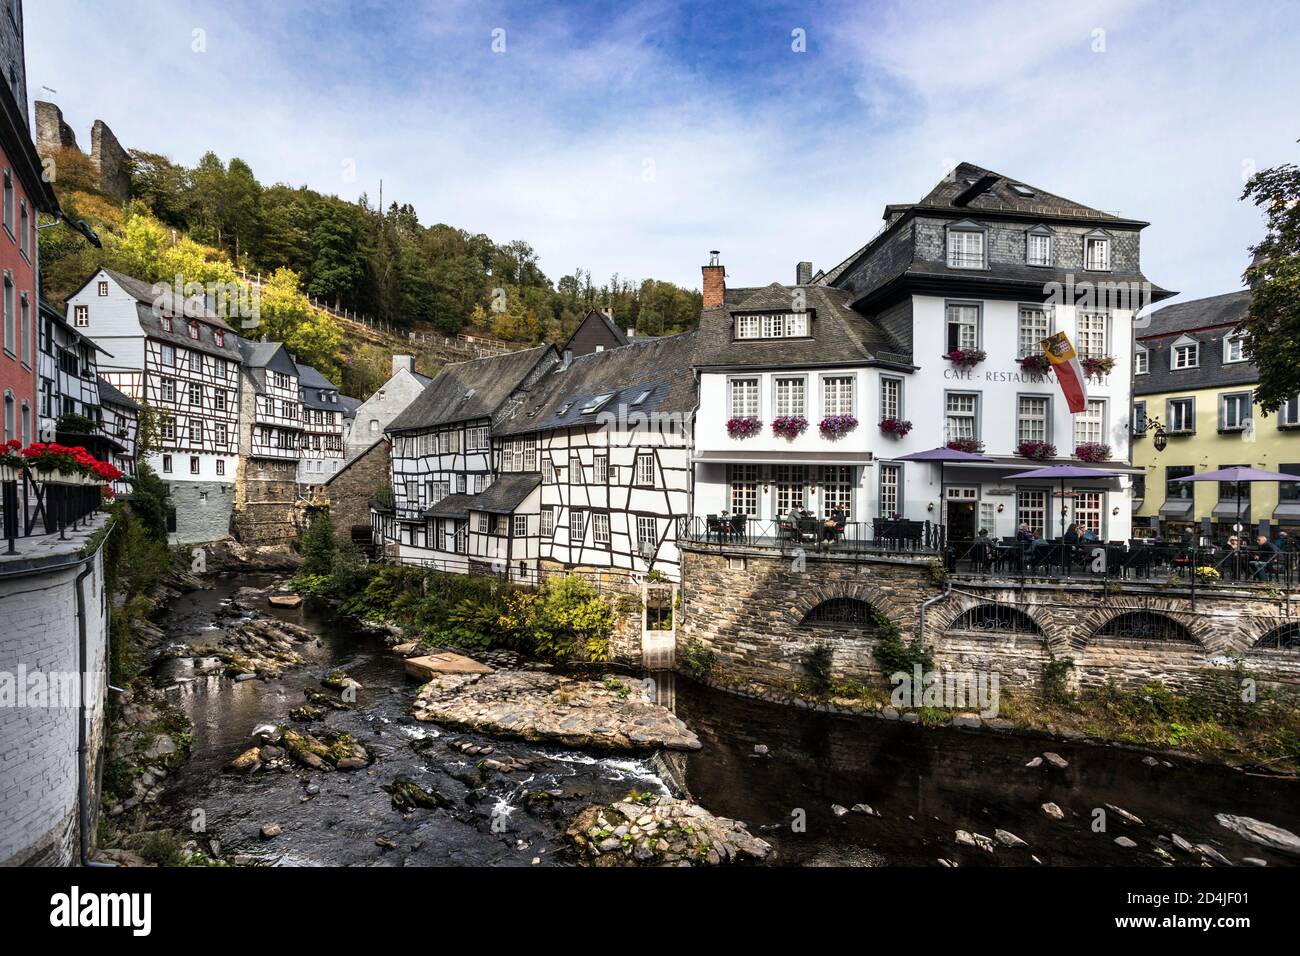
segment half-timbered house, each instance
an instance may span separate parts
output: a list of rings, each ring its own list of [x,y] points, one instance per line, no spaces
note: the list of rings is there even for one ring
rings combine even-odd
[[[294,518],[300,452],[303,435],[303,418],[297,366],[284,343],[239,339],[243,381],[240,406],[240,458],[236,492],[234,532],[241,541],[251,544],[267,544],[290,539],[297,532]]]
[[[541,568],[615,569],[637,574],[658,571],[674,581],[681,578],[676,539],[677,521],[690,515],[692,486],[690,448],[697,393],[691,368],[696,332],[661,338],[634,340],[631,344],[574,357],[556,366],[499,420],[493,432],[498,483],[518,478],[517,505],[496,527],[535,547]],[[537,491],[525,494],[523,478],[535,478]]]
[[[448,365],[386,429],[392,440],[393,522],[380,524],[397,530],[396,549],[402,560],[465,571],[468,566],[470,500],[490,486],[493,477],[491,427],[508,403],[519,401],[519,397],[559,360],[552,346],[545,346]]]
[[[296,362],[303,428],[297,478],[300,484],[316,485],[324,483],[342,467],[344,456],[344,430],[345,406],[342,402],[338,387],[312,366]]]
[[[67,315],[75,331],[91,338],[110,354],[100,356],[99,371],[105,380],[133,400],[149,406],[159,417],[159,448],[148,455],[150,467],[168,484],[175,520],[172,543],[196,543],[218,540],[229,534],[239,450],[240,351],[236,332],[200,297],[184,298],[165,284],[152,285],[108,269],[100,269],[67,300]]]
[[[136,461],[138,450],[140,405],[115,387],[101,376],[96,379],[100,405],[100,427],[102,434],[113,440],[120,447],[111,451],[111,456],[105,459],[117,467],[127,479],[136,475]],[[129,493],[130,485],[126,480],[122,480],[114,484],[114,490],[119,494]]]

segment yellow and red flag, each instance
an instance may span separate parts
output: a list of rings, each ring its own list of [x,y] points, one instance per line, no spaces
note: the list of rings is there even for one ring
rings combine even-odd
[[[1078,356],[1066,333],[1060,331],[1043,340],[1041,344],[1072,413],[1079,413],[1085,411],[1087,402],[1085,376],[1078,360]]]

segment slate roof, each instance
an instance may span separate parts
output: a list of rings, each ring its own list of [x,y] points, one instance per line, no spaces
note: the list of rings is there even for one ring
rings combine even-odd
[[[312,366],[295,362],[298,372],[300,388],[307,388],[338,391],[338,387]]]
[[[694,358],[694,367],[771,367],[837,365],[878,360],[907,361],[902,348],[880,327],[849,307],[854,297],[851,292],[820,285],[790,286],[774,283],[762,288],[726,289],[723,307],[701,312],[698,344]],[[812,313],[809,338],[738,340],[734,339],[734,316],[739,314],[790,311],[795,289],[804,292],[804,306]]]
[[[299,378],[299,394],[301,402],[305,408],[333,411],[343,411],[338,388],[314,367],[302,363],[294,362]],[[330,393],[334,400],[320,398],[321,390]]]
[[[237,333],[219,317],[209,311],[203,301],[197,298],[177,303],[167,287],[156,296],[150,284],[105,267],[104,272],[137,301],[137,315],[142,331],[149,337],[180,347],[238,362],[242,361]],[[199,339],[190,338],[186,323],[178,317],[183,315],[198,320],[210,328],[201,328]],[[172,323],[172,331],[164,331],[160,317],[165,313],[179,318]],[[212,333],[213,328],[222,330],[225,334],[224,345],[217,345]],[[159,300],[160,310],[155,312],[154,301]]]
[[[236,332],[220,316],[208,309],[205,299],[196,296],[189,299],[179,299],[172,294],[171,284],[162,284],[161,290],[156,294],[151,284],[104,267],[102,271],[108,275],[140,304],[148,306],[151,312],[156,300],[162,312],[177,316],[183,316],[200,320],[228,332]]]
[[[448,365],[390,424],[387,431],[394,432],[412,430],[494,416],[500,407],[547,355],[555,353],[552,347],[548,345]]]
[[[629,338],[624,331],[617,327],[611,318],[599,309],[591,308],[587,313],[566,342],[564,348],[568,349],[587,323],[594,318],[609,331],[618,346],[628,345]]]
[[[471,497],[467,507],[471,511],[479,511],[497,514],[511,514],[541,482],[540,473],[508,473],[499,475],[488,488]]]
[[[241,338],[237,340],[240,359],[254,382],[254,393],[263,394],[266,388],[266,369],[270,369],[292,375],[297,375],[297,367],[283,343],[277,342],[255,342]]]
[[[447,495],[423,512],[423,517],[444,518],[468,518],[469,502],[473,496],[461,493]]]
[[[356,411],[362,403],[362,400],[347,396],[340,395],[338,398],[338,406],[343,412],[345,419],[354,418]]]
[[[618,405],[629,405],[627,412],[691,414],[699,400],[691,363],[700,333],[688,332],[672,336],[632,341],[626,346],[574,357],[567,368],[556,366],[531,387],[520,404],[494,426],[493,433],[501,436],[592,424],[600,421],[603,414],[617,413]],[[598,411],[584,414],[582,410],[596,395],[613,395]],[[646,391],[650,393],[642,403],[631,408],[631,403]]]
[[[1251,301],[1251,290],[1240,291],[1170,305],[1149,312],[1149,325],[1135,329],[1137,341],[1148,349],[1148,373],[1134,376],[1134,392],[1137,396],[1217,387],[1252,386],[1258,382],[1258,368],[1251,362],[1223,363],[1223,339],[1246,317]],[[1171,348],[1174,342],[1185,335],[1199,342],[1199,364],[1196,369],[1171,370]],[[1163,412],[1152,409],[1151,413],[1159,417]]]
[[[140,407],[138,403],[107,381],[101,376],[97,376],[97,386],[101,404],[106,403],[128,408],[136,409]]]

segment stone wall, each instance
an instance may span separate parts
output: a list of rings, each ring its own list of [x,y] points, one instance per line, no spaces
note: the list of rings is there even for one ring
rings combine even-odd
[[[284,461],[240,457],[235,488],[232,527],[234,536],[241,544],[256,547],[279,544],[287,545],[299,536],[303,517],[298,506],[296,462],[292,460],[286,470]]]
[[[230,537],[235,488],[229,483],[197,481],[173,481],[168,484],[170,501],[176,515],[176,531],[168,537],[172,545],[185,545],[215,542]]]
[[[19,540],[19,555],[0,558],[0,688],[6,696],[23,692],[23,698],[0,707],[0,865],[69,865],[78,860],[78,712],[75,692],[80,668],[78,610],[82,608],[86,629],[85,673],[91,677],[86,695],[89,839],[93,842],[99,807],[100,756],[103,749],[107,679],[108,602],[103,592],[102,552],[96,551],[87,561],[79,559],[87,538],[108,519],[101,517],[62,543],[54,536]],[[32,695],[38,684],[62,687],[66,694],[41,700]],[[91,572],[77,582],[88,566]]]
[[[130,189],[129,154],[103,120],[96,120],[91,132],[91,151],[88,158],[96,177],[96,187],[107,196],[120,203],[125,203],[129,197]],[[54,103],[38,100],[35,104],[35,139],[38,155],[44,158],[62,149],[79,149],[75,134],[64,120],[60,109]]]
[[[385,439],[380,439],[368,449],[348,463],[325,483],[325,492],[328,499],[330,516],[337,540],[341,542],[351,541],[353,526],[364,528],[368,536],[371,526],[370,501],[378,491],[390,485],[390,443]]]
[[[1129,688],[1154,680],[1190,689],[1231,668],[1238,657],[1261,683],[1300,689],[1300,652],[1255,649],[1256,641],[1277,627],[1300,619],[1297,597],[1245,590],[1198,588],[1195,597],[1181,589],[1123,583],[1121,591],[1098,584],[1016,586],[1013,582],[953,580],[950,592],[932,581],[926,561],[903,559],[860,560],[808,557],[803,565],[771,553],[741,549],[725,554],[683,547],[683,619],[678,646],[697,641],[717,654],[717,677],[727,683],[784,689],[803,677],[802,656],[817,644],[831,645],[836,676],[882,685],[883,678],[872,655],[878,640],[875,628],[804,624],[805,615],[828,598],[864,600],[913,637],[920,631],[923,604],[925,638],[940,668],[980,672],[997,671],[1003,687],[1032,687],[1040,683],[1042,666],[1050,655],[1075,661],[1074,680],[1093,687],[1110,680]],[[1190,641],[1147,641],[1099,636],[1097,632],[1119,614],[1143,611],[1184,630]],[[965,612],[987,605],[1018,609],[1026,616],[1019,631],[973,629],[960,620]]]

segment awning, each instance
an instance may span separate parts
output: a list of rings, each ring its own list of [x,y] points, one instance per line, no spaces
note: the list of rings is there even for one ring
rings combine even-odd
[[[695,453],[691,460],[698,463],[739,464],[816,465],[870,465],[873,461],[872,452],[812,452],[769,450],[729,450],[725,451],[704,451]]]
[[[946,470],[955,470],[968,468],[1025,471],[1033,468],[1055,464],[1068,464],[1084,468],[1092,467],[1089,463],[1083,463],[1067,459],[1042,462],[1032,462],[1022,458],[1008,456],[1006,457],[992,457],[986,462],[951,462],[946,465]],[[1094,464],[1098,471],[1106,471],[1129,475],[1145,475],[1147,470],[1145,467],[1110,461],[1104,461]],[[1088,480],[1086,479],[1069,479],[1073,480]]]
[[[1158,511],[1161,516],[1182,519],[1191,519],[1195,501],[1189,499],[1167,499]]]
[[[1280,524],[1300,524],[1300,502],[1286,502],[1278,505],[1275,509],[1272,515],[1273,520]]]
[[[1219,501],[1213,509],[1212,516],[1217,519],[1236,519],[1238,515],[1238,504],[1235,500]],[[1249,497],[1243,497],[1240,503],[1240,515],[1243,523],[1250,523],[1251,503]]]

